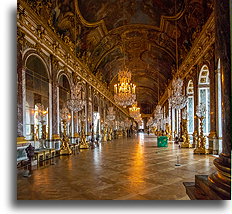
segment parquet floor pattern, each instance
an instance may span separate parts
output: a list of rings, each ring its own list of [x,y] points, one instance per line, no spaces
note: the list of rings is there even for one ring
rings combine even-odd
[[[22,172],[18,170],[17,177],[17,199],[20,200],[189,200],[183,185],[183,181],[194,181],[196,174],[209,174],[214,171],[213,161],[214,157],[207,155],[193,155],[193,149],[179,149],[177,145],[170,142],[168,148],[159,148],[156,146],[156,138],[142,134],[132,138],[114,140],[110,142],[101,143],[98,148],[86,150],[82,150],[79,154],[67,156],[61,156],[54,159],[55,164],[51,165],[49,161],[42,166],[35,169],[30,177],[24,177]],[[182,166],[174,166],[177,162],[177,157],[179,157],[179,162]]]

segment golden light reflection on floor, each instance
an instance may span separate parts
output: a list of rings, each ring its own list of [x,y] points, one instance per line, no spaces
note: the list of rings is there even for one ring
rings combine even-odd
[[[56,165],[44,165],[33,171],[33,174],[27,178],[23,176],[24,171],[20,171],[17,177],[17,199],[48,200],[107,200],[111,199],[120,200],[184,200],[188,199],[183,183],[187,181],[193,182],[196,174],[209,174],[214,171],[213,161],[214,157],[208,156],[193,155],[193,149],[181,149],[175,144],[171,144],[166,148],[161,148],[157,147],[157,137],[141,133],[131,138],[122,138],[102,143],[94,149],[83,150],[79,154],[67,156],[61,156],[54,159]],[[179,156],[181,165],[177,167],[175,165],[177,161],[177,153]]]

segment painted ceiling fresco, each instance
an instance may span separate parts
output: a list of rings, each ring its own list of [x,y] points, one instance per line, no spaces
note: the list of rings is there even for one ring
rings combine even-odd
[[[132,80],[137,86],[137,99],[140,106],[146,106],[146,109],[151,109],[156,105],[166,86],[171,79],[175,71],[176,65],[176,44],[178,51],[178,64],[180,65],[191,48],[194,41],[199,34],[203,26],[211,14],[213,7],[212,0],[48,0],[44,1],[40,0],[26,0],[40,16],[64,41],[78,58],[85,63],[94,74],[105,83],[110,90],[113,90],[113,86],[117,81],[117,74],[124,64],[132,71]]]
[[[126,24],[143,24],[159,26],[160,24],[161,16],[174,16],[183,9],[184,0],[126,0],[79,0],[79,6],[84,18],[90,22],[95,22],[104,19],[107,29],[111,30],[112,28],[116,28]],[[176,1],[176,9],[175,6],[175,1]]]

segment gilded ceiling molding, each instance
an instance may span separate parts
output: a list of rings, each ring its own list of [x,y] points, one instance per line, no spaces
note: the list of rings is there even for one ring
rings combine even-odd
[[[214,12],[213,12],[207,21],[202,30],[200,34],[195,40],[193,44],[191,49],[179,68],[178,72],[176,73],[175,74],[173,78],[175,78],[179,77],[183,79],[186,77],[189,72],[191,72],[191,69],[193,69],[195,65],[199,63],[201,60],[207,53],[212,47],[212,46],[215,42],[215,33]],[[167,89],[160,100],[159,104],[163,105],[168,98],[168,91]],[[171,87],[172,82],[170,82],[168,86],[169,90]]]
[[[90,72],[88,67],[84,64],[72,53],[70,49],[64,41],[60,38],[58,36],[49,26],[41,21],[36,13],[31,9],[29,5],[24,1],[19,0],[18,4],[17,17],[17,27],[29,40],[33,42],[32,46],[36,47],[36,44],[39,40],[39,49],[43,49],[51,55],[53,55],[72,72],[77,72],[79,76],[103,95],[126,115],[129,116],[128,112],[124,109],[116,105],[114,101],[113,94],[107,90],[107,88]],[[42,33],[38,30],[38,26],[42,27]],[[78,66],[82,69],[77,69]]]

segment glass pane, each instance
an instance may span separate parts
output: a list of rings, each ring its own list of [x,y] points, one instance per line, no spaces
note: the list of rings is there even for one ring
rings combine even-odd
[[[192,133],[194,130],[194,118],[193,103],[193,97],[189,97],[188,100],[188,132]]]
[[[207,118],[208,124],[207,125],[208,127],[207,128],[209,129],[207,130],[209,134],[210,130],[210,91],[208,87],[207,92]]]
[[[206,106],[206,89],[204,88],[205,89],[200,89],[200,103],[201,103]],[[203,124],[203,132],[206,133],[206,120],[205,116],[207,115],[204,115]]]

